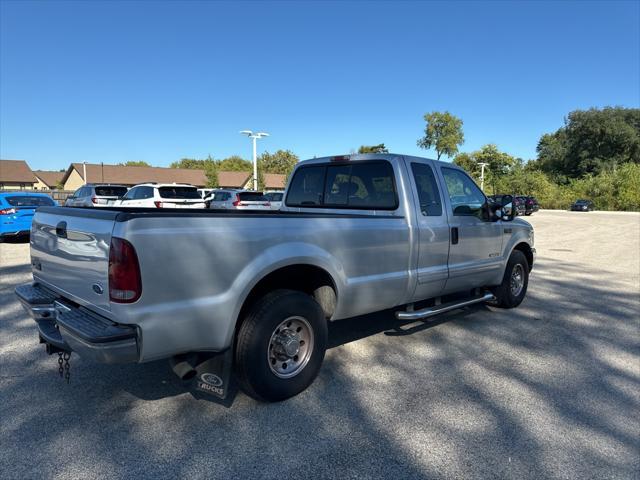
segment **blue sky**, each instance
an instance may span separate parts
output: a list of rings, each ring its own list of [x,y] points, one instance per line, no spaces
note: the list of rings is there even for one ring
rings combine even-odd
[[[35,169],[60,169],[75,161],[114,163],[140,159],[161,167],[182,157],[225,157],[236,153],[250,158],[250,142],[237,131],[244,129],[266,130],[273,136],[259,143],[259,150],[291,149],[302,158],[348,152],[362,144],[385,143],[393,152],[433,156],[415,146],[424,126],[423,113],[434,110],[448,110],[463,119],[466,141],[461,149],[468,152],[488,143],[526,159],[533,158],[540,134],[556,130],[570,110],[611,105],[640,106],[640,2],[383,2],[85,2],[36,2],[0,0],[0,158],[25,159]]]

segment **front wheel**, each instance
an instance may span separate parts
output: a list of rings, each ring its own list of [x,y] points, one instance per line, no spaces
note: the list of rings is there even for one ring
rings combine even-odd
[[[300,292],[289,290],[278,290],[268,294],[262,298],[252,307],[239,329],[235,355],[236,374],[242,389],[249,395],[261,401],[279,401],[293,396],[305,390],[313,381],[319,372],[325,353],[327,342],[327,324],[322,308],[312,297]]]
[[[508,260],[502,282],[500,285],[492,289],[493,293],[496,297],[496,306],[503,308],[513,308],[518,306],[523,300],[526,295],[528,284],[529,272],[529,268],[527,260],[524,254],[518,250],[514,250]]]

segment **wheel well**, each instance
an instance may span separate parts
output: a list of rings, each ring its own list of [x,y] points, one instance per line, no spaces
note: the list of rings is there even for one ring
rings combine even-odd
[[[529,271],[531,271],[533,266],[533,254],[531,248],[527,243],[523,242],[521,242],[514,247],[514,250],[518,250],[522,252],[525,256],[527,260]]]
[[[268,274],[255,285],[243,303],[237,323],[238,327],[248,311],[255,302],[271,291],[282,289],[288,289],[303,292],[313,297],[321,306],[327,319],[331,317],[335,310],[337,298],[337,290],[330,274],[323,269],[312,265],[299,264],[280,268]]]

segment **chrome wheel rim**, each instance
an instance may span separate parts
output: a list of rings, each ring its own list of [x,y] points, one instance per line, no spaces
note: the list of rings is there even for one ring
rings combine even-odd
[[[523,289],[524,285],[524,270],[522,264],[516,264],[513,269],[511,275],[510,283],[510,287],[512,295],[516,297],[519,296]]]
[[[305,318],[298,316],[293,316],[287,318],[277,326],[270,337],[267,354],[267,361],[272,372],[279,378],[292,378],[301,372],[305,367],[309,361],[314,348],[314,336],[313,331],[309,323]]]

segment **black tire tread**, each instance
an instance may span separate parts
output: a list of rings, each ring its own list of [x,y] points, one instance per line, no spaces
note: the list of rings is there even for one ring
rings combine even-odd
[[[509,258],[501,284],[492,288],[492,291],[496,297],[496,301],[494,305],[501,308],[515,308],[522,302],[526,295],[528,287],[528,262],[524,253],[519,250],[514,250]],[[512,266],[520,262],[524,266],[525,282],[523,291],[519,297],[515,298],[511,295],[510,288],[510,278]]]

